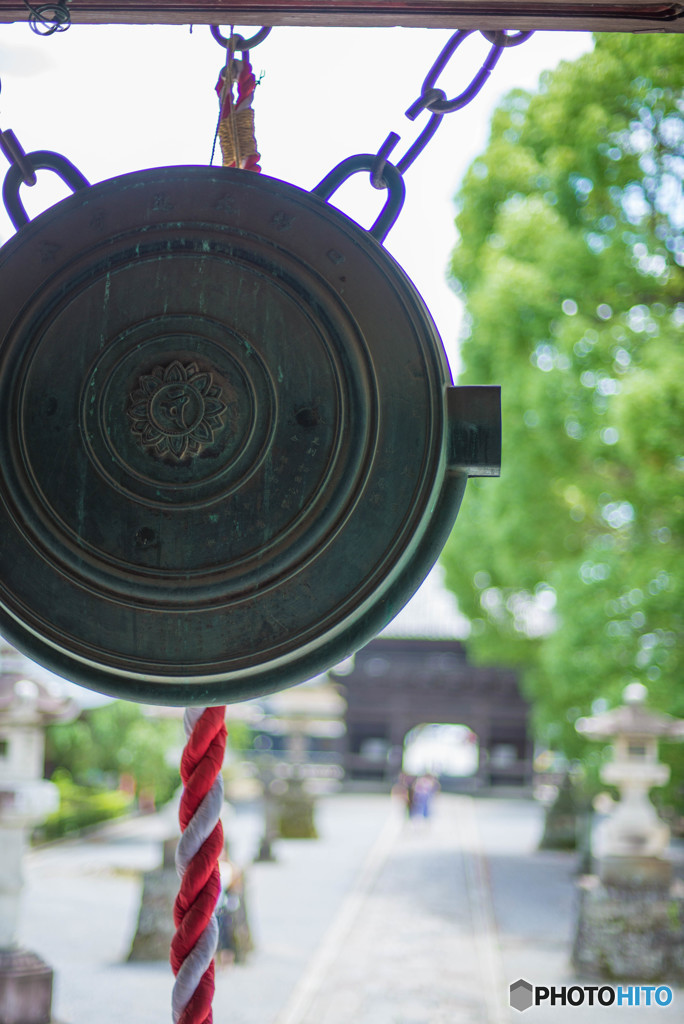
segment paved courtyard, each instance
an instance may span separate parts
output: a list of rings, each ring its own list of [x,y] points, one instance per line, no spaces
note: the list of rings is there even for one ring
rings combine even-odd
[[[575,912],[575,856],[536,850],[542,824],[540,806],[527,800],[483,799],[440,794],[428,822],[407,822],[398,803],[383,795],[341,794],[321,801],[318,811],[319,840],[278,842],[276,863],[248,864],[256,850],[262,824],[258,808],[240,805],[226,822],[233,859],[247,866],[250,920],[256,947],[246,964],[219,969],[213,1015],[216,1024],[503,1024],[553,1024],[557,1019],[614,1024],[619,1020],[683,1020],[684,991],[676,989],[669,1007],[533,1007],[523,1015],[508,1006],[508,985],[520,977],[542,986],[576,982],[569,960]],[[122,822],[89,839],[56,845],[31,853],[27,859],[21,940],[56,968],[54,1015],[59,1024],[166,1024],[170,1019],[171,970],[166,963],[126,963],[138,916],[142,872],[160,865],[162,840],[176,827],[171,810],[160,815]]]

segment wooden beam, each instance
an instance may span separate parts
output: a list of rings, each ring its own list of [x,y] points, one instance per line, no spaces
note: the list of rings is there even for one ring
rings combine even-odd
[[[69,6],[73,23],[110,24],[203,24],[330,26],[403,26],[449,28],[490,28],[618,31],[629,32],[640,31],[684,32],[684,0],[544,0],[376,0],[119,0],[72,0]],[[22,0],[0,0],[0,23],[27,20],[28,10]],[[32,0],[37,6],[42,0]]]

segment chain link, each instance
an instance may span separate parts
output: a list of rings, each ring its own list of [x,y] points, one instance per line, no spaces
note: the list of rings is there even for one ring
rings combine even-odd
[[[49,170],[55,173],[73,192],[90,187],[90,183],[76,167],[61,154],[45,150],[41,150],[23,154],[23,159],[35,177],[35,170]],[[23,169],[18,162],[13,161],[5,176],[2,189],[2,196],[4,204],[13,226],[17,229],[29,223],[29,217],[24,207],[19,194],[21,183],[31,184],[31,180],[26,180]],[[5,131],[4,136],[13,134]]]
[[[425,127],[401,158],[392,162],[402,175],[423,151],[436,132],[444,115],[462,109],[474,99],[483,87],[504,50],[509,47],[519,45],[532,35],[531,30],[509,33],[505,31],[485,31],[481,33],[490,44],[490,50],[483,63],[463,91],[451,99],[447,99],[445,91],[436,87],[437,81],[462,43],[472,34],[474,30],[457,30],[449,39],[429,70],[423,82],[420,95],[406,111],[406,117],[413,122],[425,110],[431,115]],[[389,162],[389,157],[400,140],[400,136],[392,131],[384,141],[377,152],[371,173],[371,184],[378,189],[386,188],[384,172]]]
[[[20,174],[22,183],[33,187],[37,180],[33,165],[13,131],[8,129],[0,132],[0,148],[10,165],[16,165]]]
[[[37,170],[49,170],[57,174],[68,187],[74,192],[80,189],[89,187],[89,182],[75,166],[62,155],[51,151],[44,150],[27,153],[12,130],[0,130],[0,149],[10,164],[2,185],[2,200],[13,225],[17,230],[30,221],[20,197],[20,189],[23,184],[33,188],[37,183]],[[3,87],[0,79],[0,92]]]

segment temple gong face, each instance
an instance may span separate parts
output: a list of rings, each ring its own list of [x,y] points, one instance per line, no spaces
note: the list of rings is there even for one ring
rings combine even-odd
[[[80,190],[21,229],[0,252],[0,631],[38,663],[93,689],[134,700],[180,705],[222,703],[272,691],[325,670],[367,641],[397,613],[432,566],[454,520],[473,461],[465,450],[498,415],[475,402],[463,422],[458,389],[451,388],[444,351],[423,302],[401,269],[371,235],[322,199],[274,179],[224,168],[178,167],[137,172]]]

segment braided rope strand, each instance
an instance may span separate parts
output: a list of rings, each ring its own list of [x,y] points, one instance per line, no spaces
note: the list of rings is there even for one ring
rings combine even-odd
[[[175,935],[171,943],[170,962],[176,978],[172,995],[173,1024],[212,1024],[212,1003],[214,991],[214,959],[218,938],[218,928],[214,913],[221,889],[218,859],[223,849],[223,833],[220,816],[223,799],[222,767],[226,745],[225,706],[205,708],[187,708],[184,715],[186,743],[181,762],[181,777],[184,787],[179,810],[179,819],[182,832],[176,852],[176,867],[181,883],[174,907]]]

